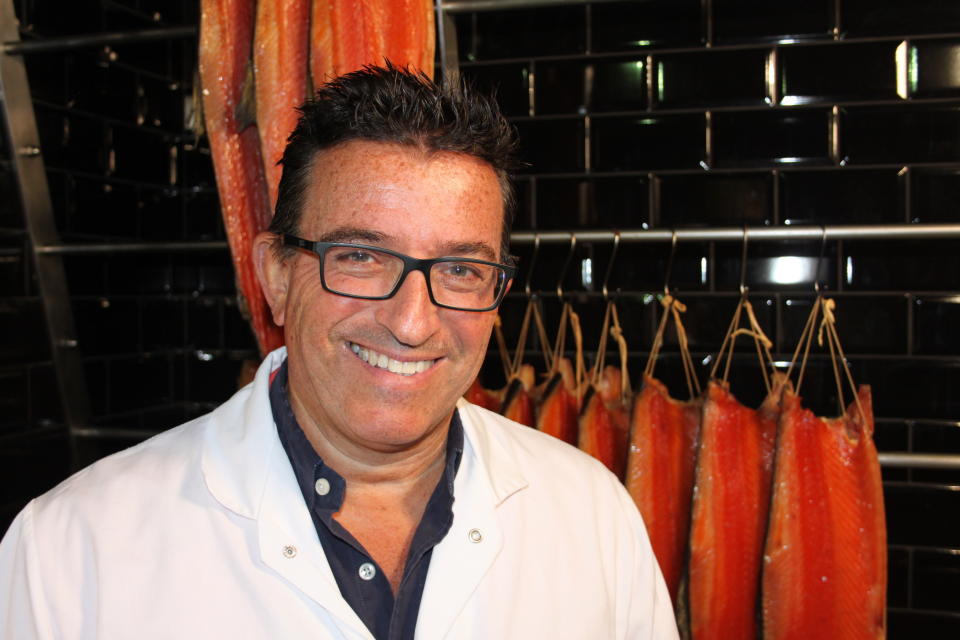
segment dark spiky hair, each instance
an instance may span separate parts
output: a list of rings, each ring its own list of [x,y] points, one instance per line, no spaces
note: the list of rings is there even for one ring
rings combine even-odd
[[[482,95],[461,81],[437,84],[422,73],[396,67],[387,61],[383,67],[369,66],[337,78],[322,86],[313,98],[300,107],[301,117],[289,140],[282,159],[283,168],[275,214],[269,228],[275,234],[297,234],[313,160],[319,152],[353,140],[366,140],[414,147],[430,153],[443,151],[461,153],[483,160],[492,167],[500,184],[504,213],[500,258],[506,260],[509,253],[509,236],[514,206],[514,195],[509,174],[515,169],[517,142],[513,127],[506,121],[492,97]]]

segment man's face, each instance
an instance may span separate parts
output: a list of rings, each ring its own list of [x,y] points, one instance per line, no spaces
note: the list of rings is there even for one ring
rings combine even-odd
[[[470,312],[439,308],[431,303],[423,273],[411,272],[393,299],[376,301],[353,299],[326,292],[321,286],[318,257],[301,251],[287,259],[286,292],[273,304],[275,316],[285,327],[293,401],[330,437],[367,449],[388,452],[406,449],[446,426],[458,398],[464,393],[482,364],[496,312]],[[503,215],[501,192],[493,169],[482,161],[466,155],[443,152],[428,156],[418,149],[366,141],[351,141],[317,155],[307,189],[299,235],[309,240],[353,242],[379,246],[417,258],[456,256],[498,261]],[[355,352],[367,350],[369,361],[413,362],[426,370],[407,376],[368,363]]]

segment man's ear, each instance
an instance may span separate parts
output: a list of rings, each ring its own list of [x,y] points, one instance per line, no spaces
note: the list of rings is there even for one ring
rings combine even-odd
[[[271,311],[275,324],[283,326],[285,318],[285,311],[289,279],[290,259],[283,259],[277,255],[275,247],[278,240],[276,235],[266,231],[260,233],[254,238],[252,256],[257,277]]]

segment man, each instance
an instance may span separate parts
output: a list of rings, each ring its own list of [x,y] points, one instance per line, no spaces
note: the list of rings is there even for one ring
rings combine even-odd
[[[507,251],[513,133],[491,102],[456,88],[440,88],[426,79],[388,66],[350,74],[324,87],[308,105],[286,151],[277,212],[270,231],[257,237],[254,251],[260,282],[288,346],[269,355],[252,382],[214,412],[93,465],[25,507],[0,546],[0,629],[4,638],[571,638],[676,638],[671,605],[639,515],[620,483],[597,462],[561,442],[466,403],[461,397],[481,366],[497,308],[514,274]]]

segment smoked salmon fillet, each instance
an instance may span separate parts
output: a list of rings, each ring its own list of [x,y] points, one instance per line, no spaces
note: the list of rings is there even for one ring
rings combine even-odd
[[[789,390],[784,391],[777,438],[770,520],[765,546],[762,581],[763,635],[768,640],[808,639],[875,639],[884,637],[887,558],[885,519],[880,469],[873,437],[872,403],[869,386],[859,386],[858,401],[851,404],[843,417],[823,420],[801,406],[801,398]]]
[[[710,381],[703,407],[693,492],[687,588],[690,631],[695,640],[735,638],[755,638],[757,634],[757,602],[760,586],[760,566],[768,515],[775,440],[783,378],[779,377],[759,409],[754,410],[739,403],[730,392],[725,382]]]
[[[631,417],[629,450],[625,484],[643,516],[653,549],[668,587],[672,600],[676,602],[690,526],[691,499],[702,404],[699,399],[687,402],[680,402],[671,398],[665,386],[652,376],[645,375],[642,389],[635,399]]]
[[[253,59],[256,102],[256,115],[268,192],[268,201],[271,211],[275,207],[282,168],[279,163],[289,136],[295,127],[300,114],[297,110],[307,96],[310,0],[259,0],[257,4]]]
[[[568,358],[562,358],[558,365],[558,371],[545,383],[536,423],[537,429],[554,436],[576,447],[578,440],[578,417],[579,409],[576,395],[573,366]]]
[[[506,389],[501,413],[509,419],[524,425],[533,427],[535,423],[534,408],[534,400],[531,394],[535,379],[535,372],[532,366],[524,363],[520,368],[518,373],[508,384]]]
[[[473,382],[464,395],[465,399],[474,404],[495,412],[499,412],[502,402],[497,392],[492,391],[485,388],[481,385],[479,378],[475,378]]]
[[[621,371],[619,367],[605,366],[597,384],[589,386],[583,400],[583,407],[579,416],[578,445],[581,450],[598,459],[619,478],[623,478],[627,455],[627,445],[629,425],[629,408],[621,402]]]
[[[360,69],[365,65],[383,65],[386,59],[399,67],[409,66],[433,77],[435,42],[435,8],[432,0],[313,0],[311,12],[310,42],[310,72],[315,86],[319,86],[337,76]]]
[[[254,235],[268,226],[271,216],[259,147],[258,133],[256,126],[242,127],[237,115],[250,55],[254,23],[254,0],[201,0],[199,65],[205,126],[211,150],[225,228],[235,270],[241,307],[246,309],[262,355],[282,345],[283,337],[281,329],[275,325],[255,274],[251,253]]]

